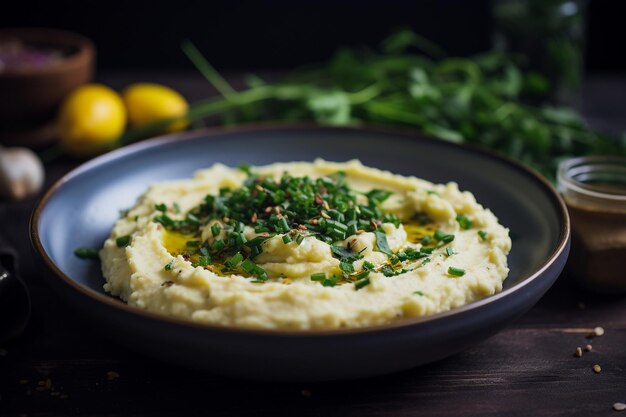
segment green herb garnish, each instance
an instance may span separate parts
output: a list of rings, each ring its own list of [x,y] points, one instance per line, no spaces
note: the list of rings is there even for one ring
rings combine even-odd
[[[445,243],[449,243],[453,241],[455,237],[453,234],[447,234],[443,232],[440,230],[436,230],[433,236],[436,241]]]
[[[448,269],[448,274],[454,276],[460,276],[458,277],[465,275],[465,271],[464,269],[451,266]]]
[[[481,241],[483,241],[487,239],[488,233],[486,231],[482,230],[480,230],[479,232],[478,230],[478,235]]]
[[[171,271],[175,265],[176,262],[175,259],[172,259],[169,263],[164,266],[164,270],[167,271]]]
[[[310,278],[312,281],[316,281],[321,282],[326,278],[326,274],[322,272],[318,273],[311,274]]]
[[[82,259],[91,259],[98,260],[99,258],[98,250],[93,248],[87,247],[80,247],[76,249],[75,248],[74,255]]]
[[[356,123],[367,122],[415,128],[446,141],[471,143],[500,151],[536,169],[553,180],[557,164],[563,155],[603,154],[626,155],[626,141],[591,131],[578,111],[546,104],[532,105],[523,102],[525,97],[536,97],[538,92],[551,90],[550,81],[546,76],[533,72],[524,73],[521,66],[522,57],[507,55],[496,49],[471,57],[449,57],[438,47],[412,31],[402,30],[385,39],[378,51],[362,48],[339,49],[328,62],[301,70],[293,76],[277,82],[267,82],[252,76],[248,87],[237,91],[224,80],[190,42],[184,42],[182,49],[196,67],[223,97],[202,101],[191,107],[185,117],[191,121],[218,115],[227,116],[231,124],[264,120],[315,121],[322,124],[350,126]],[[171,123],[169,119],[128,130],[121,142],[125,143],[158,131]]]
[[[379,251],[389,256],[393,255],[393,253],[389,246],[385,233],[377,229],[374,233],[376,237],[376,243]]]
[[[466,230],[470,229],[473,225],[473,221],[466,216],[462,214],[460,214],[456,216],[456,220],[459,224],[461,228],[461,229]]]
[[[131,239],[130,235],[127,235],[119,237],[116,240],[116,244],[118,248],[126,247],[127,246],[130,244]]]
[[[370,279],[366,277],[359,280],[354,283],[355,289],[355,290],[359,290],[370,284]]]
[[[340,270],[345,274],[347,275],[352,273],[355,271],[352,263],[341,261],[339,265]]]
[[[424,292],[417,290],[419,291],[414,291],[413,294],[420,295],[420,296],[424,296],[425,294]]]
[[[167,206],[163,203],[159,204],[155,204],[155,209],[164,213],[167,212]]]

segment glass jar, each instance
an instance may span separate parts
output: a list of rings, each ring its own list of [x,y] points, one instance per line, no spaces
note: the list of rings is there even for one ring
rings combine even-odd
[[[585,287],[603,293],[626,293],[626,158],[616,157],[594,156],[575,158],[563,161],[559,166],[557,176],[558,188],[567,204],[572,226],[572,247],[568,262],[568,271]]]

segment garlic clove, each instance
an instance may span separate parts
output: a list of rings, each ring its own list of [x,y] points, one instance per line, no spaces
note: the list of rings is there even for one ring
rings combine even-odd
[[[15,200],[19,200],[33,195],[39,192],[43,186],[45,177],[43,164],[37,155],[29,149],[21,147],[5,148],[0,147],[0,197],[7,197]]]

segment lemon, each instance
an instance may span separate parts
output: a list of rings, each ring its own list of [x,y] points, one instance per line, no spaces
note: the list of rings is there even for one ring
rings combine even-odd
[[[126,111],[121,97],[113,90],[106,86],[98,84],[86,84],[73,91],[63,102],[60,111],[57,121],[58,134],[62,145],[69,154],[80,157],[91,156],[113,148],[116,141],[123,132],[126,124]]]
[[[172,89],[163,85],[152,83],[137,83],[129,86],[123,91],[122,96],[128,113],[129,123],[133,126],[139,126],[162,120],[181,118],[166,126],[161,130],[165,132],[172,132],[185,129],[188,123],[184,118],[187,113],[188,107],[188,103],[179,93]]]

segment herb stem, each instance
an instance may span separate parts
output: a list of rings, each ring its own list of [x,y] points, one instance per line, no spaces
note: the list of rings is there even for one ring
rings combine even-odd
[[[228,99],[237,93],[233,88],[209,62],[205,58],[191,41],[187,40],[182,42],[181,47],[187,57],[201,74],[216,88],[221,95]]]

